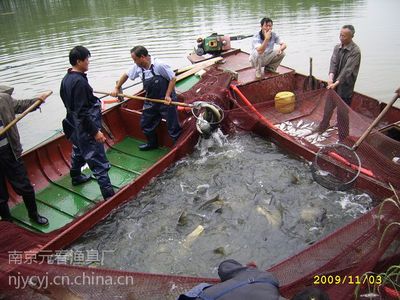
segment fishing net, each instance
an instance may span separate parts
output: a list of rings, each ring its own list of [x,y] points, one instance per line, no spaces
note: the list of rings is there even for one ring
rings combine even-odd
[[[0,230],[11,232],[22,240],[26,240],[26,246],[17,251],[12,249],[21,245],[15,245],[14,240],[10,239],[9,249],[0,255],[0,287],[2,296],[6,299],[167,299],[176,299],[177,296],[200,282],[217,283],[216,278],[199,278],[166,274],[166,275],[103,269],[99,267],[71,266],[67,258],[77,254],[58,251],[35,254],[33,250],[50,237],[45,235],[32,239],[33,234],[13,224],[0,221]],[[400,232],[400,227],[392,226],[382,235],[389,224],[400,219],[400,211],[387,202],[380,213],[378,207],[303,251],[267,270],[276,275],[280,282],[280,292],[282,296],[289,298],[306,286],[316,285],[326,290],[332,299],[350,299],[355,289],[356,276],[360,277],[363,273],[383,266],[398,263],[399,255],[399,244],[396,239]],[[342,282],[335,284],[316,284],[320,276],[339,276]],[[369,287],[363,285],[361,292],[365,294]]]
[[[343,144],[338,143],[325,146],[319,149],[311,166],[311,170],[314,180],[323,186],[331,190],[337,190],[342,191],[347,190],[352,187],[360,173],[362,168],[360,159],[355,150],[348,146]]]
[[[232,73],[222,71],[215,67],[211,67],[210,71],[204,74],[199,82],[194,85],[191,89],[178,95],[178,98],[182,101],[186,103],[191,104],[194,102],[199,101],[207,102],[216,104],[223,109],[227,109],[230,108],[229,87],[232,80]]]
[[[340,160],[340,156],[322,155],[333,151],[324,150],[318,162],[316,171],[321,170],[331,171],[338,180],[345,185],[354,182],[356,187],[368,189],[368,185],[364,179],[382,183],[386,187],[390,184],[399,190],[400,186],[400,165],[397,158],[400,154],[400,126],[396,125],[388,125],[398,122],[395,115],[389,111],[361,144],[353,154],[349,150],[365,131],[372,122],[380,113],[385,104],[381,104],[371,101],[368,97],[358,94],[354,94],[350,108],[333,90],[322,88],[310,91],[303,91],[303,85],[304,79],[293,73],[289,73],[238,86],[232,93],[238,108],[229,112],[228,117],[238,128],[259,133],[261,135],[268,136],[287,146],[289,140],[291,148],[285,147],[310,161],[314,160],[315,156],[321,148],[338,143],[345,145],[338,150],[344,160]],[[292,112],[286,113],[279,111],[276,107],[275,95],[283,91],[292,91],[295,96],[295,107]],[[361,178],[357,180],[359,169]],[[340,168],[335,167],[339,164]]]

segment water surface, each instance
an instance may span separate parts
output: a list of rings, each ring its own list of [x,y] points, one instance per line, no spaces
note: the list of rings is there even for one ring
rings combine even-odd
[[[116,210],[111,216],[81,237],[70,249],[76,251],[97,250],[104,255],[103,267],[117,269],[170,274],[183,274],[197,276],[217,276],[216,268],[223,259],[232,258],[242,262],[254,261],[261,267],[267,268],[298,252],[367,211],[371,205],[371,198],[367,195],[354,192],[346,193],[329,191],[314,182],[308,168],[308,163],[284,153],[272,143],[246,133],[240,133],[230,137],[221,148],[217,144],[203,145],[191,155],[175,164],[142,191],[137,198]],[[199,233],[190,238],[193,231]]]
[[[353,24],[356,29],[355,39],[362,51],[362,62],[356,89],[385,101],[391,99],[394,89],[399,85],[398,74],[400,43],[400,22],[398,16],[400,0],[368,0],[270,1],[252,0],[248,1],[190,0],[154,0],[146,1],[124,0],[83,0],[78,2],[71,0],[1,0],[0,8],[0,83],[12,85],[16,88],[15,97],[29,97],[47,89],[52,89],[54,94],[43,107],[42,113],[34,112],[21,121],[19,125],[25,151],[58,131],[65,111],[59,96],[59,84],[68,67],[68,50],[79,44],[88,47],[92,54],[90,69],[88,74],[91,85],[96,89],[111,90],[119,77],[132,63],[128,50],[135,45],[144,44],[153,55],[162,58],[176,68],[189,64],[186,55],[191,52],[198,36],[206,36],[214,32],[233,35],[253,33],[259,29],[259,20],[266,15],[274,19],[274,28],[288,44],[287,54],[283,63],[302,73],[308,73],[309,56],[313,57],[315,75],[326,80],[331,52],[338,39],[340,27],[345,24]],[[248,51],[250,47],[250,39],[232,42],[232,46]]]

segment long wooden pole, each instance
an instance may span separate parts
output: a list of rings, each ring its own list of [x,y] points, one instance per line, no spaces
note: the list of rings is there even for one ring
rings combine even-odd
[[[29,113],[35,109],[42,103],[44,102],[46,98],[52,94],[52,91],[48,91],[50,92],[43,98],[45,99],[40,99],[36,101],[22,113],[19,115],[12,121],[5,126],[0,132],[0,136],[4,134],[6,132],[19,121],[23,118]]]
[[[131,99],[143,101],[148,101],[158,103],[167,104],[168,106],[168,102],[166,100],[149,98],[145,97],[129,95],[120,93],[116,95],[119,96]],[[187,107],[193,107],[193,105],[180,102],[172,101],[171,100],[171,105]],[[94,91],[94,93],[108,95],[110,95],[110,93],[101,91]]]
[[[399,97],[397,94],[393,97],[393,98],[385,107],[377,117],[370,125],[367,129],[362,135],[356,142],[351,149],[356,150],[363,141],[369,134],[372,130],[387,112],[389,110]]]

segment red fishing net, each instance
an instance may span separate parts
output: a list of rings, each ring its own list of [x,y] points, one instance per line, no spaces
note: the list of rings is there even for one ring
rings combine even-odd
[[[32,249],[38,246],[37,242],[46,238],[42,236],[36,236],[36,241],[32,238],[33,234],[15,225],[1,222],[1,230],[11,232],[21,241],[26,240],[24,250],[8,250],[0,255],[1,270],[0,279],[1,292],[5,299],[149,299],[175,299],[180,294],[201,282],[217,283],[216,279],[154,274],[65,265],[67,259],[61,259],[63,254],[57,253],[34,255]],[[281,295],[289,298],[306,286],[313,285],[320,287],[329,293],[331,299],[351,299],[357,285],[363,282],[360,278],[363,273],[388,265],[398,263],[400,253],[399,244],[396,239],[400,232],[400,228],[392,225],[383,237],[382,234],[389,223],[400,219],[400,211],[388,202],[379,216],[378,207],[305,250],[269,269],[279,278]],[[367,293],[367,288],[364,284],[361,293]],[[51,254],[59,259],[48,259]],[[13,247],[14,239],[10,239],[10,246]]]
[[[378,103],[365,96],[357,94],[353,97],[351,108],[332,90],[322,88],[310,91],[303,91],[303,85],[300,77],[292,72],[239,86],[232,94],[239,108],[229,112],[229,119],[241,129],[257,131],[268,130],[270,135],[280,136],[298,146],[291,151],[312,160],[319,149],[325,146],[339,142],[351,148],[366,130],[382,109],[383,104]],[[361,161],[361,173],[374,181],[378,181],[387,186],[391,183],[396,189],[400,189],[400,164],[396,162],[396,158],[400,156],[400,139],[398,135],[400,131],[397,126],[389,125],[398,121],[394,113],[388,113],[360,145],[356,151]],[[295,94],[295,109],[289,113],[283,113],[276,108],[275,94],[284,91],[289,91]],[[343,176],[349,175],[343,172]]]

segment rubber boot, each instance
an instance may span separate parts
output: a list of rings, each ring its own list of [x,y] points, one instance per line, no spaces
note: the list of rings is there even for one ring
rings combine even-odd
[[[12,218],[7,202],[1,202],[0,205],[0,212],[1,220],[4,221],[12,222]]]
[[[82,174],[80,170],[72,170],[71,168],[70,172],[71,180],[72,185],[75,186],[82,184],[90,180],[90,175],[88,175]]]
[[[139,145],[139,150],[144,151],[146,151],[158,148],[158,145],[157,136],[154,132],[154,134],[146,134],[146,135],[148,142],[145,144]]]
[[[29,218],[36,223],[40,225],[48,225],[48,223],[49,223],[47,218],[40,215],[39,214],[37,210],[37,207],[34,193],[32,193],[27,195],[23,195],[23,200],[27,209]]]
[[[109,187],[105,188],[100,188],[102,195],[104,199],[104,200],[108,200],[107,199],[112,197],[115,193],[112,187]]]

